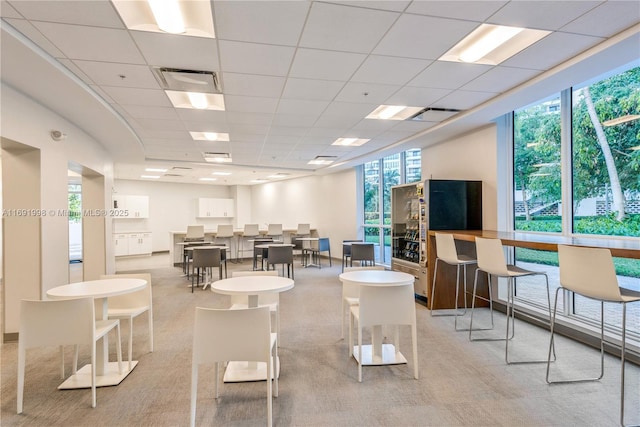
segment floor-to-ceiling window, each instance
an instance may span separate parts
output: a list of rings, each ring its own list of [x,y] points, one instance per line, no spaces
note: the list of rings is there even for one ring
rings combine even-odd
[[[625,238],[640,238],[640,68],[636,62],[564,91],[513,113],[513,213],[515,230],[578,235],[621,236]],[[514,253],[518,263],[529,263],[529,268],[544,269],[551,273],[551,283],[558,285],[557,253],[519,249]],[[599,319],[599,303],[566,292],[567,303],[559,305],[564,308],[564,315],[587,322]],[[640,260],[614,259],[620,286],[640,290]],[[546,304],[546,293],[543,287],[532,287],[528,281],[515,286],[518,298],[522,303],[535,305]],[[627,327],[631,333],[640,335],[640,307],[629,305]],[[621,322],[621,307],[610,303],[606,308],[605,323],[612,328],[619,327]]]
[[[362,169],[363,173],[364,193],[363,208],[364,215],[363,219],[364,241],[373,242],[376,246],[376,263],[390,265],[391,258],[391,187],[400,184],[419,181],[421,174],[421,149],[412,149],[385,157],[385,158],[365,163]]]

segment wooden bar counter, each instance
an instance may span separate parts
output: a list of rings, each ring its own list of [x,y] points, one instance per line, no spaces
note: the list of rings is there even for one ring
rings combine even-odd
[[[433,268],[437,256],[435,241],[435,233],[446,233],[453,234],[458,252],[464,254],[475,257],[475,237],[497,238],[502,240],[503,245],[537,250],[556,251],[558,244],[598,248],[607,248],[611,250],[612,256],[625,258],[640,259],[640,238],[590,237],[570,237],[552,234],[517,232],[508,232],[488,230],[453,230],[435,231],[431,230],[428,234],[427,253],[428,278],[427,283],[427,295],[431,295],[431,290],[433,283]],[[426,307],[435,309],[454,308],[456,271],[454,267],[441,262],[438,267],[437,290],[433,303],[429,301]],[[469,266],[467,273],[467,290],[472,291],[475,270],[475,266]],[[478,289],[486,289],[486,275],[482,274],[478,276],[481,280]],[[464,300],[461,294],[458,306],[464,306]],[[470,306],[470,294],[467,299]]]

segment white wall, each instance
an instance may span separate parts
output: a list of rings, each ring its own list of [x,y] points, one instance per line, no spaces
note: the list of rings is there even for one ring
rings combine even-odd
[[[113,221],[113,233],[148,231],[152,233],[152,248],[153,252],[168,251],[170,247],[169,236],[169,231],[186,231],[187,226],[191,224],[204,224],[206,230],[216,230],[217,224],[234,223],[234,218],[197,218],[197,198],[234,198],[233,187],[220,185],[168,183],[145,181],[121,180],[115,180],[113,188],[114,194],[129,195],[145,195],[149,197],[149,219],[117,219]]]
[[[110,188],[113,180],[111,158],[101,145],[82,130],[60,116],[6,85],[2,83],[1,114],[1,137],[41,150],[41,184],[40,208],[55,211],[68,209],[68,170],[69,162],[73,162],[91,169],[105,176],[105,187]],[[42,297],[49,288],[68,283],[69,278],[68,261],[68,221],[66,217],[49,215],[41,218],[41,280],[38,284],[5,283],[5,287],[20,286],[35,286]],[[17,332],[18,319],[5,319],[5,333]],[[62,130],[68,136],[65,140],[56,142],[49,137],[52,129]],[[107,269],[113,265],[112,246],[108,245],[106,255]],[[107,221],[105,234],[111,235],[111,222]],[[5,304],[17,304],[17,301],[5,301]],[[7,178],[4,183],[5,189],[11,180]]]
[[[427,147],[422,150],[422,179],[431,179],[483,180],[483,229],[497,230],[497,137],[495,125],[491,125],[438,145]]]

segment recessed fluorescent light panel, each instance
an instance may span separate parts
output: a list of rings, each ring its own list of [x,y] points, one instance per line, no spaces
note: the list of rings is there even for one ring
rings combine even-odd
[[[218,153],[205,152],[204,157],[207,162],[222,163],[228,163],[232,162],[232,159],[229,153]]]
[[[214,38],[215,34],[210,1],[158,0],[139,1],[121,0],[111,0],[128,29],[133,30],[165,33],[199,37]]]
[[[215,142],[218,141],[229,141],[229,133],[209,132],[201,132],[189,131],[190,134],[193,140],[199,140]]]
[[[482,24],[442,56],[438,59],[442,61],[459,62],[492,65],[497,65],[528,47],[551,33],[550,31],[536,30],[516,27]]]
[[[140,177],[144,179],[159,179],[160,177],[161,176],[151,175],[141,175]]]
[[[167,169],[163,168],[145,168],[145,171],[148,172],[167,172]]]
[[[278,173],[270,175],[269,174],[268,178],[275,179],[279,179],[284,178],[288,176],[289,176],[289,174],[281,173]]]
[[[602,123],[604,127],[608,127],[620,124],[631,121],[640,119],[640,115],[626,115],[616,118],[617,119],[608,120]]]
[[[215,181],[218,179],[214,178],[207,177],[203,177],[198,179],[201,181]]]
[[[348,138],[338,138],[331,144],[333,145],[344,146],[360,146],[364,144],[370,140],[370,139]]]
[[[213,172],[212,175],[223,176],[228,176],[233,174],[230,172]]]
[[[410,107],[406,106],[386,105],[381,105],[372,112],[364,118],[371,119],[394,120],[404,120],[410,117],[423,110],[423,107]]]
[[[314,159],[309,161],[308,164],[315,165],[328,165],[332,163],[336,160],[336,156],[318,156]]]
[[[164,90],[175,108],[189,108],[224,111],[225,109],[224,98],[222,94],[203,93],[193,92],[185,92],[166,90]]]
[[[249,181],[252,183],[264,183],[269,181],[265,179],[264,179],[256,179]]]

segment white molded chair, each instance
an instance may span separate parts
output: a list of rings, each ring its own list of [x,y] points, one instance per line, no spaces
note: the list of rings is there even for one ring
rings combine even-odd
[[[640,301],[640,292],[619,287],[610,249],[592,248],[558,245],[558,249],[560,276],[560,286],[556,291],[553,312],[551,319],[551,331],[549,353],[547,364],[546,380],[548,384],[557,383],[584,382],[601,380],[604,374],[604,302],[608,302],[622,304],[621,361],[621,387],[620,410],[620,424],[624,427],[625,379],[626,325],[626,304]],[[558,296],[561,290],[567,290],[583,296],[600,302],[601,310],[601,341],[600,372],[599,377],[550,381],[550,365],[552,349],[554,345],[554,333]]]
[[[268,306],[270,310],[275,316],[275,330],[278,334],[280,331],[279,308],[279,293],[276,292],[258,293],[258,306]],[[274,269],[269,271],[236,271],[231,273],[231,277],[260,276],[278,276],[278,272]],[[231,304],[230,309],[248,308],[248,299],[246,295],[231,295]]]
[[[31,348],[49,346],[59,346],[62,355],[64,345],[74,345],[76,350],[72,372],[74,375],[77,371],[78,351],[78,345],[91,345],[91,381],[92,407],[96,407],[96,342],[114,328],[117,333],[117,353],[119,373],[122,373],[121,343],[119,320],[95,320],[94,298],[88,297],[65,300],[37,301],[22,300],[21,304],[18,352],[17,411],[18,415],[23,412],[23,401],[26,358],[26,350]],[[62,367],[61,374],[64,379],[64,360],[62,360]]]
[[[234,236],[234,229],[233,224],[218,224],[215,239],[216,243],[224,244],[228,247],[226,251],[230,254],[231,252],[231,243]]]
[[[279,240],[281,241],[283,237],[283,229],[282,224],[268,224],[268,229],[266,235],[267,237],[271,237],[275,240]]]
[[[205,234],[204,233],[204,225],[188,225],[186,235],[184,240],[185,242],[192,241],[204,241]]]
[[[154,352],[153,327],[153,316],[152,293],[151,275],[148,273],[142,273],[138,274],[129,274],[101,275],[99,279],[126,278],[134,278],[146,280],[147,284],[144,289],[136,292],[112,297],[108,297],[108,317],[111,319],[126,319],[129,325],[128,346],[128,369],[131,371],[133,335],[133,319],[138,316],[146,312],[148,319],[148,329],[149,351]]]
[[[311,234],[310,224],[298,224],[296,234],[297,237],[309,237]]]
[[[259,226],[258,224],[245,224],[242,232],[239,236],[238,243],[236,249],[236,258],[239,263],[242,258],[244,253],[248,249],[245,249],[245,244],[248,240],[257,238],[260,235]],[[253,246],[250,250],[253,252]]]
[[[196,307],[192,362],[191,389],[191,410],[190,425],[195,426],[198,380],[198,369],[200,364],[207,363],[215,363],[215,398],[219,396],[218,392],[220,363],[237,360],[265,362],[267,367],[267,378],[273,378],[273,394],[278,397],[278,378],[274,373],[274,369],[277,359],[277,334],[271,332],[269,307],[259,307],[233,310],[219,309],[212,309]],[[272,426],[272,380],[267,380],[267,418],[268,426]]]
[[[538,272],[524,269],[514,265],[507,265],[504,254],[503,246],[500,239],[483,238],[475,237],[478,268],[475,273],[469,331],[469,341],[490,341],[505,340],[505,361],[507,364],[522,363],[533,363],[546,362],[546,360],[535,360],[514,362],[509,360],[509,342],[514,336],[515,331],[514,278],[535,275],[542,275],[545,279],[547,294],[549,314],[551,319],[551,308],[548,276],[543,272]],[[477,291],[478,273],[481,271],[487,273],[487,281],[489,285],[489,299],[492,325],[490,329],[493,329],[493,312],[491,290],[491,276],[507,279],[506,330],[506,334],[505,338],[473,338],[471,333],[481,329],[473,329],[473,317],[476,298],[485,299],[477,296]]]
[[[363,328],[368,327],[391,325],[396,326],[409,325],[411,329],[413,352],[414,378],[418,379],[417,333],[416,324],[415,299],[413,283],[412,285],[386,286],[373,286],[361,285],[359,293],[359,305],[353,306],[350,309],[349,347],[353,346],[352,331],[357,322],[358,358],[358,380],[362,383],[362,336]],[[398,333],[396,331],[395,348],[396,352],[400,352],[399,347]]]
[[[348,313],[351,307],[359,305],[359,284],[347,281],[342,281],[342,318],[341,339],[344,339],[344,330],[348,320]],[[348,267],[343,268],[345,272],[364,270],[386,270],[382,264],[378,266]]]
[[[430,301],[430,316],[455,316],[454,326],[456,331],[461,331],[467,329],[458,329],[457,324],[457,316],[466,314],[467,308],[467,266],[477,264],[477,260],[466,255],[459,255],[456,248],[454,239],[452,234],[444,233],[435,233],[436,246],[437,256],[435,261],[432,287]],[[441,313],[435,314],[436,311],[433,307],[435,295],[437,273],[438,271],[438,265],[440,261],[450,265],[456,266],[455,303],[455,308],[453,313]],[[463,285],[464,311],[460,314],[458,308],[458,304],[460,289],[460,268],[463,267]]]

